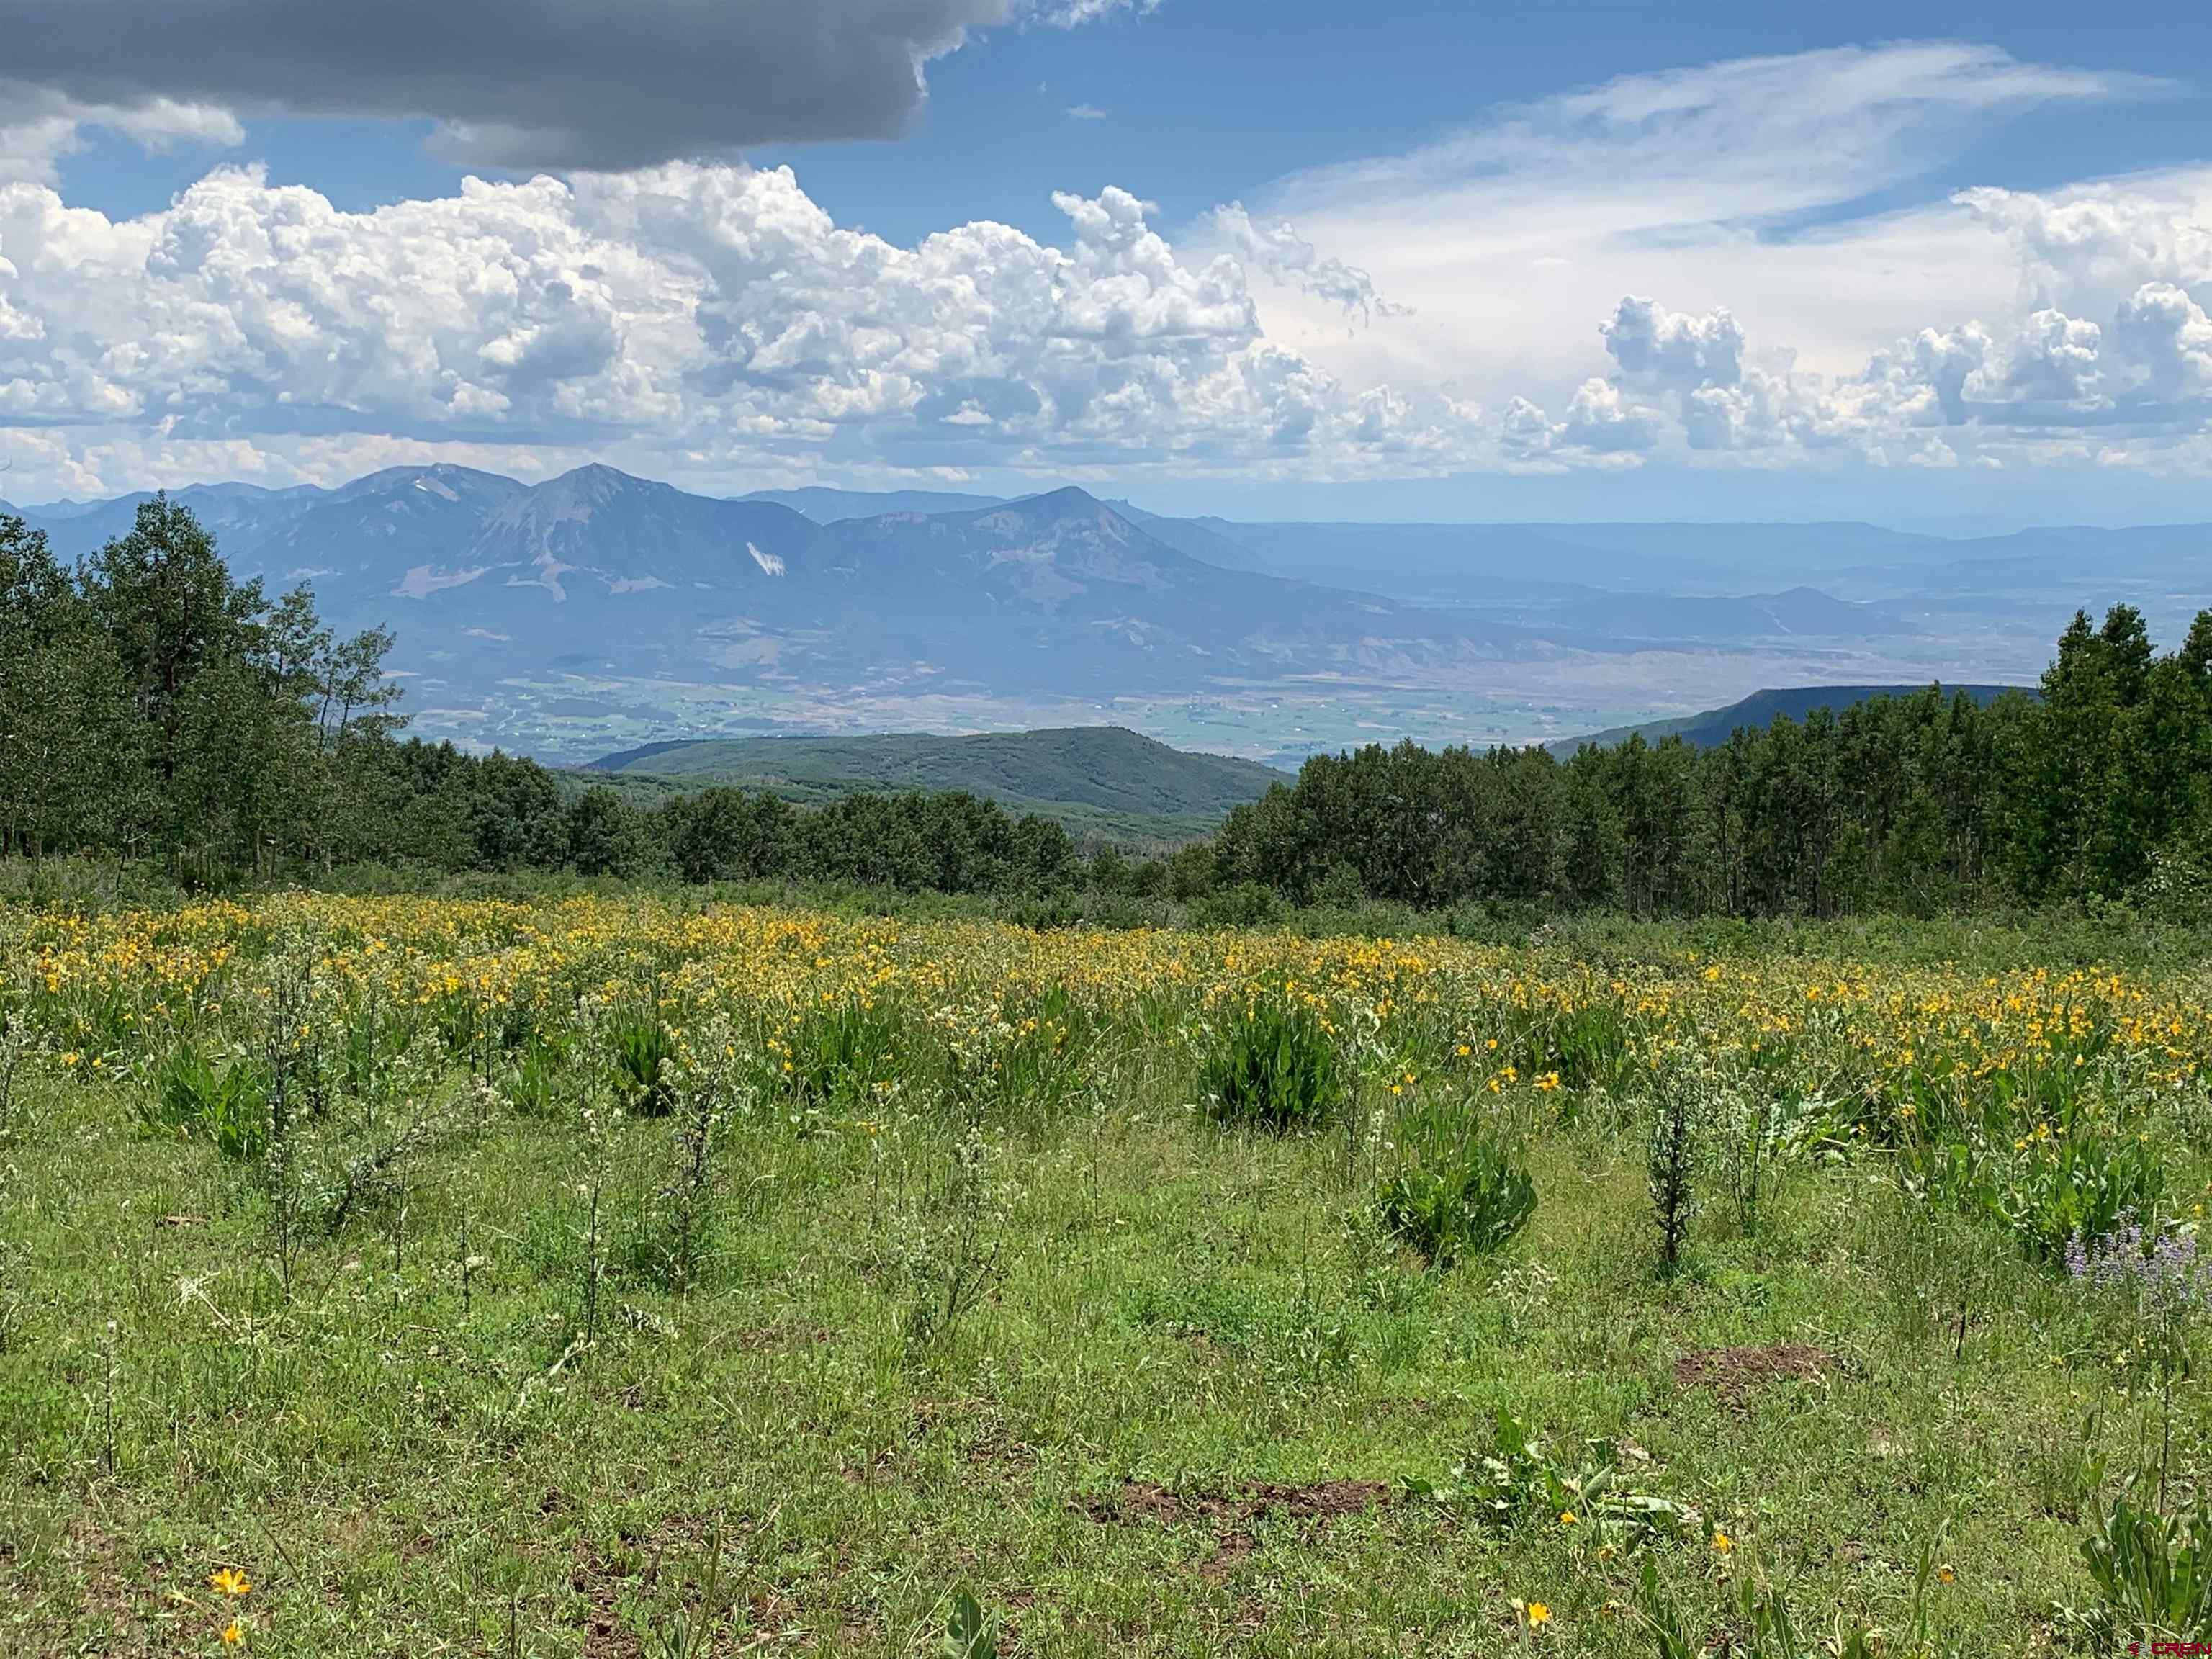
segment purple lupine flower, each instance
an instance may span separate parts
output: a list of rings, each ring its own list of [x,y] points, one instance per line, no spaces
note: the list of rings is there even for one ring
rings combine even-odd
[[[2069,1278],[2101,1287],[2133,1287],[2154,1308],[2179,1310],[2196,1305],[2212,1305],[2212,1262],[2200,1257],[2195,1233],[2155,1222],[2148,1227],[2130,1212],[2110,1234],[2091,1238],[2078,1231],[2068,1242],[2064,1256]]]

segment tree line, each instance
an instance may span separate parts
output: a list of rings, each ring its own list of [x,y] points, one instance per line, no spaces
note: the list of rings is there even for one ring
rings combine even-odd
[[[2099,626],[2076,613],[2035,694],[2008,692],[1986,705],[1936,687],[1736,731],[1725,744],[1701,750],[1676,738],[1584,748],[1564,762],[1540,747],[1429,750],[1409,743],[1309,760],[1295,781],[1234,812],[1214,843],[1217,880],[1256,884],[1297,902],[1369,896],[1426,908],[1473,904],[1614,908],[1641,915],[1826,916],[1880,910],[1924,915],[1993,902],[2039,904],[2124,897],[2155,878],[2203,870],[2212,843],[2212,611],[2200,612],[2178,649],[2158,655],[2139,611],[2120,605]]]
[[[1084,860],[1063,827],[961,793],[861,795],[805,811],[774,797],[713,788],[645,811],[605,786],[577,792],[535,761],[402,739],[398,686],[383,672],[392,636],[380,629],[342,639],[323,624],[306,587],[271,599],[258,580],[234,581],[209,535],[187,510],[159,495],[139,507],[133,529],[71,569],[21,520],[0,515],[0,853],[29,857],[96,852],[163,860],[188,879],[242,870],[266,877],[382,862],[447,872],[568,869],[594,875],[836,881],[953,892],[1060,890],[1080,882]]]
[[[1085,889],[1144,898],[1341,905],[1374,899],[1420,908],[1619,909],[1638,915],[1829,915],[1881,910],[1929,914],[2000,902],[2039,904],[2127,896],[2178,871],[2203,872],[2212,849],[2212,611],[2162,656],[2131,607],[2073,619],[2035,696],[2009,693],[1984,706],[1936,687],[1740,731],[1714,749],[1638,738],[1559,759],[1541,747],[1426,750],[1409,742],[1310,759],[1294,781],[1235,811],[1218,834],[1163,860],[1079,848],[1060,825],[959,793],[855,794],[805,809],[768,793],[711,787],[647,808],[605,785],[580,790],[530,759],[404,739],[385,630],[336,637],[303,587],[270,599],[259,581],[236,582],[191,514],[160,495],[140,507],[133,529],[72,569],[20,520],[0,516],[0,852],[30,856],[94,851],[163,860],[188,878],[227,871],[288,876],[374,862],[449,872],[552,870],[685,879],[859,883],[916,891],[1051,894]]]

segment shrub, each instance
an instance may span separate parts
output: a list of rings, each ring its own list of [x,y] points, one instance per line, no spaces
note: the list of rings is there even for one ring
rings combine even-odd
[[[1462,1107],[1449,1121],[1436,1109],[1426,1109],[1400,1125],[1401,1162],[1382,1181],[1376,1200],[1380,1219],[1386,1228],[1438,1269],[1502,1249],[1526,1226],[1536,1206],[1535,1188],[1516,1149]]]
[[[2063,1265],[2072,1245],[2093,1246],[2125,1228],[2135,1217],[2154,1214],[2165,1189],[2164,1167],[2153,1144],[2120,1131],[2103,1115],[2085,1111],[2062,1113],[2056,1125],[2043,1125],[2009,1143],[1979,1133],[1938,1144],[1908,1144],[1899,1169],[1910,1190],[1941,1196],[1969,1214],[1984,1215],[2012,1234],[2028,1254],[2050,1267]]]
[[[562,1081],[568,1058],[568,1042],[560,1033],[533,1030],[525,1040],[507,1079],[509,1100],[517,1112],[527,1116],[550,1120],[562,1115],[564,1109]]]
[[[1326,908],[1351,909],[1361,906],[1369,896],[1365,884],[1358,871],[1349,864],[1340,862],[1330,868],[1313,889],[1312,902],[1315,906]]]
[[[1127,894],[1095,889],[1079,890],[1060,889],[1039,895],[1022,895],[1001,901],[994,908],[1000,918],[1013,925],[1039,931],[1068,928],[1127,932],[1172,925],[1172,909],[1156,897],[1141,894]]]
[[[1200,927],[1264,927],[1279,920],[1284,907],[1273,890],[1256,882],[1247,881],[1199,896],[1190,903],[1190,920]]]
[[[896,1055],[905,1023],[897,1006],[882,1000],[848,997],[834,1003],[812,1006],[763,1047],[769,1095],[804,1113],[826,1109],[836,1104],[855,1103],[886,1075]]]
[[[630,1097],[629,1108],[642,1116],[665,1116],[672,1100],[668,1069],[677,1052],[672,1036],[653,1010],[632,1004],[615,1011],[608,1019],[607,1036],[617,1082]]]
[[[1348,1091],[1334,1033],[1322,1015],[1310,1005],[1286,996],[1255,998],[1217,1034],[1202,1060],[1200,1085],[1211,1110],[1217,1120],[1286,1132],[1324,1124],[1342,1105]]]
[[[2164,1170],[2152,1145],[2107,1127],[2076,1124],[2041,1147],[2034,1140],[2014,1159],[1997,1190],[1997,1212],[2031,1253],[2049,1264],[2064,1261],[2070,1242],[2102,1240],[2122,1230],[2134,1216],[2153,1214],[2164,1191]]]
[[[267,1081],[258,1066],[245,1056],[234,1054],[215,1062],[188,1042],[173,1051],[161,1066],[143,1114],[153,1127],[209,1139],[228,1157],[242,1159],[258,1157],[267,1147],[270,1126]]]

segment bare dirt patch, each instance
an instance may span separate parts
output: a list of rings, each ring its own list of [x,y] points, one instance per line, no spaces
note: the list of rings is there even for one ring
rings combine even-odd
[[[835,1340],[836,1333],[829,1328],[791,1323],[780,1323],[731,1332],[718,1340],[746,1352],[781,1353],[801,1352]]]
[[[1818,1381],[1840,1368],[1838,1357],[1812,1344],[1788,1344],[1698,1349],[1679,1355],[1672,1369],[1675,1381],[1680,1388],[1711,1388],[1723,1407],[1739,1414],[1746,1413],[1757,1394],[1773,1382],[1783,1380]]]
[[[1213,1549],[1200,1570],[1217,1583],[1259,1547],[1253,1528],[1263,1519],[1288,1519],[1306,1527],[1370,1510],[1394,1500],[1395,1488],[1380,1481],[1343,1480],[1304,1484],[1254,1483],[1224,1492],[1180,1492],[1151,1482],[1130,1481],[1111,1492],[1076,1499],[1071,1506],[1092,1521],[1105,1524],[1205,1527],[1214,1534]]]
[[[590,1659],[631,1659],[642,1653],[642,1644],[635,1635],[618,1625],[617,1615],[627,1577],[605,1559],[593,1555],[580,1561],[571,1571],[571,1588],[588,1603],[582,1616],[584,1654]]]

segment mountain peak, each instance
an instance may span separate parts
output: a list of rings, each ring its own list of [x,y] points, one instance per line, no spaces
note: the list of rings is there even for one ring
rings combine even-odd
[[[1063,510],[1088,507],[1102,507],[1103,504],[1079,486],[1067,485],[1053,490],[1021,499],[1015,505],[1049,507]]]
[[[541,489],[562,489],[608,492],[631,487],[673,488],[631,475],[603,463],[587,463],[556,476],[538,486]]]
[[[1097,526],[1120,535],[1140,534],[1132,524],[1108,505],[1076,485],[1064,487],[963,512],[927,515],[945,523],[979,526],[999,532],[1038,533],[1050,527],[1086,524]]]
[[[1008,501],[1003,505],[964,516],[970,521],[1021,526],[1034,530],[1053,526],[1095,525],[1122,536],[1142,534],[1136,526],[1110,506],[1079,487],[1071,485]]]
[[[684,493],[665,483],[638,477],[603,464],[592,463],[568,471],[518,494],[503,509],[503,515],[514,520],[550,522],[587,520],[604,509],[632,510],[647,502],[683,498]]]
[[[399,465],[364,475],[329,492],[331,501],[343,501],[413,489],[456,501],[462,495],[498,498],[521,492],[526,486],[502,475],[446,463],[422,465]]]

